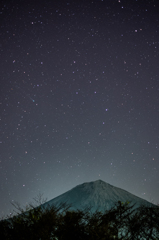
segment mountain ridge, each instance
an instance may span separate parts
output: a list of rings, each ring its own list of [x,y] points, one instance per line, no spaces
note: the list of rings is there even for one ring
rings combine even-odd
[[[155,205],[139,197],[132,194],[127,191],[120,188],[114,186],[101,180],[95,180],[97,181],[86,182],[78,185],[66,192],[58,196],[47,202],[42,205],[43,207],[47,207],[48,205],[52,206],[53,205],[58,206],[61,204],[66,203],[69,207],[70,205],[70,210],[83,210],[87,208],[91,208],[91,211],[94,212],[97,210],[103,212],[106,210],[110,210],[118,201],[125,202],[130,202],[130,204],[134,205],[134,208],[138,208],[142,205],[150,207]]]

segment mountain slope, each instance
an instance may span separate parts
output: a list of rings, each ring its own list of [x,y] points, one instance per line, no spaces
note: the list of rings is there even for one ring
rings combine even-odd
[[[128,201],[132,204],[135,204],[135,208],[139,207],[140,205],[149,206],[153,206],[153,204],[126,191],[122,189],[113,186],[101,180],[97,180],[97,181],[86,183],[79,185],[59,196],[43,204],[43,208],[44,207],[55,205],[57,206],[62,203],[67,203],[68,205],[72,205],[70,209],[75,210],[80,209],[84,209],[88,207],[91,207],[91,211],[93,212],[97,210],[102,211],[108,210],[114,206],[118,201],[124,202],[124,203]]]

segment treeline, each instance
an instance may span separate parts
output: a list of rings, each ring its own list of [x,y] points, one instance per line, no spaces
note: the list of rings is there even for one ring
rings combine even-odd
[[[142,206],[136,210],[130,203],[122,203],[119,201],[112,209],[103,213],[96,211],[95,213],[91,213],[91,209],[72,211],[66,205],[58,207],[52,206],[45,208],[31,206],[32,210],[25,211],[19,208],[20,214],[14,216],[8,219],[4,219],[0,221],[0,239],[3,240],[70,240],[112,240],[116,239],[125,240],[136,240],[140,239],[151,240],[159,240],[159,207],[146,207]]]

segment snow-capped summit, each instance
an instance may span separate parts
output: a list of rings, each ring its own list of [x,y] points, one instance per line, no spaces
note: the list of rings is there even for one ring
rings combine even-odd
[[[43,204],[43,207],[46,207],[48,205],[52,206],[53,205],[57,206],[63,203],[65,203],[71,206],[70,208],[71,210],[84,209],[88,207],[91,207],[91,211],[93,212],[97,210],[102,211],[108,210],[112,208],[118,201],[120,201],[124,203],[126,202],[130,202],[131,204],[135,204],[135,208],[139,207],[141,205],[148,206],[152,206],[153,204],[128,192],[124,190],[111,185],[101,180],[97,180],[97,181],[85,183],[78,185],[72,189],[53,199]]]

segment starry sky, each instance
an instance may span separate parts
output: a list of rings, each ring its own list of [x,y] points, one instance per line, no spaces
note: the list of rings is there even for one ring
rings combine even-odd
[[[70,0],[47,0],[40,3],[30,1],[2,1],[0,12],[1,23],[0,28],[0,74],[0,169],[0,216],[7,214],[12,210],[11,202],[16,201],[24,206],[30,202],[40,193],[49,200],[82,183],[99,179],[126,190],[151,202],[159,203],[159,66],[159,4],[156,0],[152,1],[144,0],[78,0],[74,1]]]

